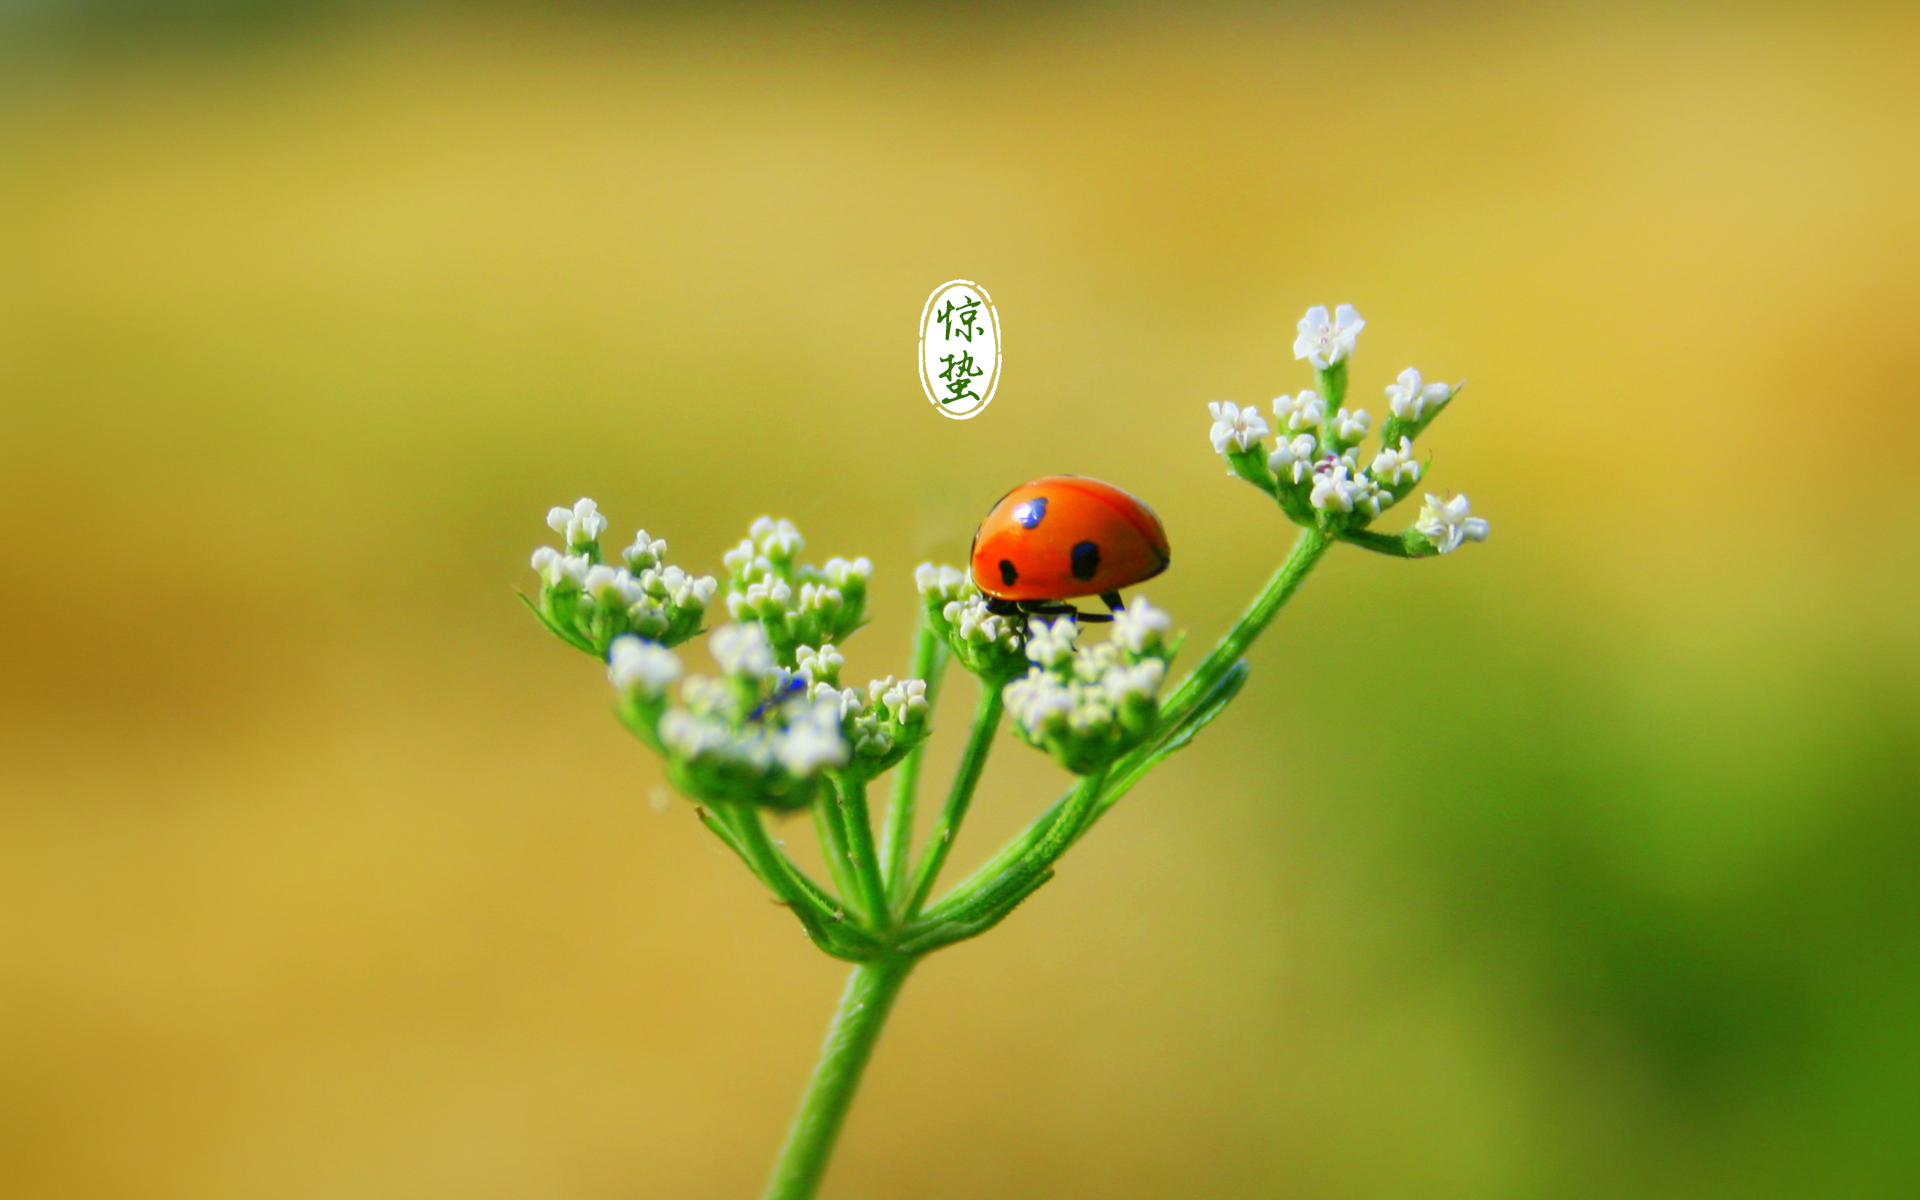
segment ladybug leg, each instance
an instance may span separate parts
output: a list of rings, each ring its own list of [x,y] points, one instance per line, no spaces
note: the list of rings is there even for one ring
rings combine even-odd
[[[1119,591],[1112,591],[1101,594],[1100,598],[1106,605],[1111,612],[1118,612],[1124,610],[1124,603]]]
[[[1022,606],[1019,602],[993,597],[987,597],[984,603],[988,611],[995,614],[1004,616],[1013,615],[1021,611]]]
[[[1022,612],[1039,616],[1067,616],[1078,622],[1100,623],[1111,621],[1111,616],[1106,614],[1083,613],[1071,604],[1039,601],[1021,602],[1020,608]]]

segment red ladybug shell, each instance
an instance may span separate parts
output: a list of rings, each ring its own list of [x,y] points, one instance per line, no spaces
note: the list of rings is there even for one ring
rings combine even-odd
[[[996,503],[976,532],[970,558],[974,583],[988,596],[1011,601],[1055,601],[1116,591],[1156,576],[1170,565],[1169,541],[1160,520],[1142,501],[1115,486],[1087,477],[1056,475],[1035,480],[1010,491]]]

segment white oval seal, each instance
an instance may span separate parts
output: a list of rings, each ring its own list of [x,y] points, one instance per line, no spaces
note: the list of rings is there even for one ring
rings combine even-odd
[[[985,290],[969,280],[952,280],[935,289],[926,302],[921,320],[919,342],[919,372],[924,391],[938,412],[955,419],[967,419],[980,413],[992,399],[1001,372],[1000,331],[996,310]]]

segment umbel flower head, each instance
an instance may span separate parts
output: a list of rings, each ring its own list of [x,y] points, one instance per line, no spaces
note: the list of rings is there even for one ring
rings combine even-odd
[[[989,680],[1006,680],[1025,671],[1024,632],[1017,615],[992,612],[968,573],[949,566],[924,563],[915,569],[915,579],[931,626],[947,644],[957,660],[969,670]]]
[[[1005,685],[1004,700],[1016,734],[1030,745],[1046,751],[1070,771],[1087,775],[1108,765],[1135,746],[1153,729],[1158,715],[1158,694],[1176,645],[1168,640],[1171,618],[1137,596],[1114,619],[1108,640],[1083,649],[1075,645],[1080,628],[1071,617],[1031,618],[1025,648],[1030,665],[1025,675]]]
[[[1380,427],[1377,451],[1362,450],[1373,426],[1369,411],[1336,403],[1345,390],[1348,366],[1366,323],[1351,305],[1341,304],[1330,315],[1324,306],[1315,306],[1300,320],[1293,354],[1314,366],[1323,391],[1308,389],[1273,400],[1275,443],[1267,449],[1265,424],[1230,402],[1211,402],[1209,440],[1234,473],[1271,495],[1292,521],[1382,553],[1412,558],[1449,553],[1466,541],[1485,541],[1488,522],[1472,516],[1464,495],[1443,502],[1432,495],[1413,526],[1397,535],[1377,535],[1368,528],[1374,520],[1406,498],[1425,477],[1428,465],[1416,456],[1415,441],[1449,404],[1461,386],[1428,381],[1411,366],[1384,388],[1390,414]]]
[[[726,601],[729,613],[737,621],[754,621],[764,628],[771,649],[782,664],[792,668],[799,647],[842,641],[864,623],[867,586],[873,566],[865,557],[850,560],[835,557],[820,566],[796,562],[805,542],[791,521],[762,516],[752,524],[748,536],[722,558],[729,573]]]
[[[805,541],[791,522],[762,517],[726,559],[732,579],[725,597],[735,621],[712,630],[707,648],[721,674],[687,676],[673,647],[697,635],[720,586],[711,576],[693,576],[667,562],[668,544],[641,529],[615,566],[603,561],[600,539],[608,525],[593,501],[584,498],[572,507],[552,509],[548,522],[567,542],[566,548],[540,547],[531,559],[541,585],[538,599],[527,602],[548,629],[577,648],[604,659],[622,720],[665,758],[669,778],[692,799],[786,808],[805,806],[830,774],[869,776],[888,769],[924,740],[930,729],[926,682],[888,677],[863,689],[839,683],[844,659],[836,643],[864,622],[869,561],[836,559],[817,567],[796,561]]]
[[[837,665],[843,661],[833,646],[801,647],[799,672],[778,665],[762,626],[752,622],[719,627],[708,637],[708,648],[722,675],[685,678],[676,704],[667,691],[682,669],[674,652],[628,634],[614,642],[608,676],[621,696],[621,715],[628,725],[663,752],[669,776],[684,794],[699,800],[795,809],[810,803],[821,780],[833,772],[869,776],[888,769],[928,735],[930,713],[924,680],[875,680],[867,690],[838,686]]]
[[[543,545],[534,551],[530,564],[540,579],[539,599],[530,605],[549,629],[574,646],[604,658],[617,638],[632,633],[666,646],[677,645],[698,633],[719,585],[711,576],[694,576],[666,562],[667,543],[640,532],[634,546],[624,554],[626,565],[615,568],[602,562],[600,537],[609,524],[592,500],[583,498],[570,508],[556,507],[548,513],[548,524],[567,541],[564,550]]]

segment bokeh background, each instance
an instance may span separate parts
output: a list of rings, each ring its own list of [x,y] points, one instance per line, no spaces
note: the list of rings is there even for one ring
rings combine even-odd
[[[1057,470],[1101,475],[1149,497],[1173,533],[1177,567],[1145,590],[1203,642],[1218,634],[1284,551],[1289,529],[1208,450],[1204,401],[1260,402],[1310,381],[1289,343],[1306,305],[1353,301],[1368,319],[1354,373],[1364,403],[1407,364],[1471,385],[1430,436],[1436,488],[1465,491],[1494,525],[1489,545],[1417,565],[1338,551],[1261,644],[1241,703],[1114,813],[1016,919],[920,969],[882,1045],[827,1187],[829,1197],[1888,1197],[1920,1195],[1920,555],[1920,338],[1920,32],[1911,6],[1067,8],[37,5],[0,14],[0,1190],[18,1200],[735,1198],[754,1194],[806,1075],[842,976],[698,826],[611,717],[599,671],[540,632],[514,600],[548,505],[597,497],[623,540],[641,524],[702,570],[763,511],[796,518],[818,553],[871,555],[879,619],[848,646],[855,678],[903,669],[916,562],[960,558],[977,516],[1012,483]],[[1005,326],[1005,382],[979,420],[942,421],[917,390],[913,337],[928,290],[958,275],[990,288]],[[954,864],[969,868],[1063,786],[1049,762],[1004,740]],[[952,760],[971,684],[952,688],[933,778]]]

